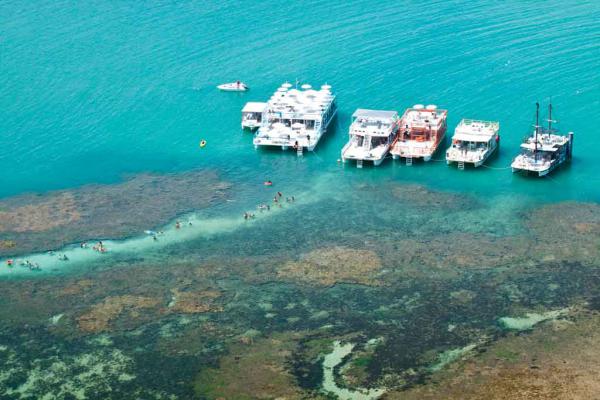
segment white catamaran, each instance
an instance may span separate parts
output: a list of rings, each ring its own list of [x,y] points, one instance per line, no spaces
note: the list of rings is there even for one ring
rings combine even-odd
[[[496,150],[499,143],[499,122],[493,121],[486,121],[478,120],[464,119],[456,126],[451,145],[446,152],[446,160],[448,164],[456,161],[459,169],[463,169],[466,163],[473,164],[474,167],[480,167]]]
[[[401,157],[406,159],[407,165],[411,165],[414,158],[423,158],[425,162],[430,160],[444,138],[446,131],[447,110],[439,110],[436,105],[429,105],[426,107],[420,103],[410,108],[408,108],[403,115],[400,124],[400,130],[391,148],[391,153],[395,159]]]
[[[352,121],[349,131],[349,141],[343,148],[341,152],[341,157],[343,162],[349,159],[357,161],[357,167],[362,169],[363,161],[372,161],[375,166],[379,166],[386,156],[397,133],[399,120],[397,112],[393,111],[370,110],[364,109],[357,109],[352,116]]]
[[[521,145],[521,153],[514,160],[511,165],[513,172],[519,172],[534,173],[541,177],[546,175],[565,162],[572,158],[573,137],[573,133],[569,132],[568,136],[557,134],[556,130],[552,128],[552,123],[557,121],[552,121],[552,105],[549,103],[548,116],[548,127],[544,128],[539,125],[539,103],[536,103],[536,122],[532,136],[528,137]]]
[[[313,90],[309,84],[303,84],[300,89],[294,88],[288,83],[284,83],[273,95],[268,102],[266,109],[263,113],[261,123],[253,141],[255,147],[264,146],[279,146],[283,149],[293,148],[301,156],[303,149],[313,151],[337,112],[337,108],[334,95],[332,94],[330,85],[324,85],[318,90]]]

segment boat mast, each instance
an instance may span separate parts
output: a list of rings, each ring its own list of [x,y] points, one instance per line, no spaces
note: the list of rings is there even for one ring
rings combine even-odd
[[[549,105],[549,109],[548,124],[548,134],[551,134],[552,132],[551,128],[552,120],[552,105],[550,101]]]
[[[536,102],[536,117],[535,134],[534,149],[534,153],[536,161],[537,161],[537,148],[538,140],[539,120],[539,102]]]

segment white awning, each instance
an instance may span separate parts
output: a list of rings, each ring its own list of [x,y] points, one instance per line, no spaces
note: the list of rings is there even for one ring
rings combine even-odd
[[[248,102],[244,107],[241,112],[256,112],[261,113],[266,109],[267,105],[267,103],[259,102]]]
[[[488,142],[493,136],[494,135],[486,134],[464,133],[455,133],[452,139],[455,140],[461,141],[480,142]]]
[[[357,109],[352,116],[354,118],[360,118],[358,117],[367,118],[378,119],[383,120],[392,119],[398,116],[396,111],[373,110],[367,109]]]

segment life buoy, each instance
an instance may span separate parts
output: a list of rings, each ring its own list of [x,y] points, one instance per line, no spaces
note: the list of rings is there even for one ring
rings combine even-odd
[[[201,140],[199,146],[201,147],[199,148],[203,148],[205,147],[207,143],[206,140]]]

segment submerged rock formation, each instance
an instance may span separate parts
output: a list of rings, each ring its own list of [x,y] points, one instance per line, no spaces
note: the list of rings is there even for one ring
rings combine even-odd
[[[230,184],[220,181],[215,172],[204,170],[184,173],[160,175],[144,174],[135,176],[121,183],[110,185],[91,185],[76,189],[51,192],[43,195],[22,195],[0,201],[0,242],[6,245],[0,245],[0,256],[4,254],[21,254],[32,251],[56,248],[65,244],[83,240],[101,238],[119,238],[135,234],[164,223],[180,214],[203,208],[223,200]],[[15,243],[7,247],[8,243]]]
[[[336,246],[328,248],[317,249],[305,255],[298,261],[291,261],[285,264],[277,273],[279,278],[325,286],[329,286],[339,283],[355,283],[367,285],[376,285],[380,284],[374,275],[382,266],[379,256],[370,250],[360,250]]]

